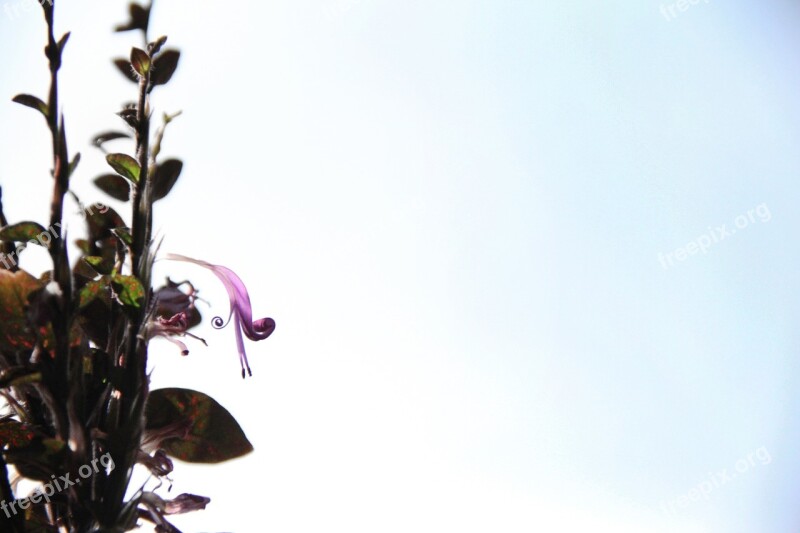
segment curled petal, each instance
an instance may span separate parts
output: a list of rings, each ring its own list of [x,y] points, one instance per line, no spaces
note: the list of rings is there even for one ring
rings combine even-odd
[[[217,265],[175,254],[168,254],[166,259],[190,262],[203,267],[212,271],[222,283],[229,297],[230,309],[228,319],[224,320],[218,316],[212,320],[213,328],[220,329],[226,327],[233,318],[235,329],[237,345],[243,378],[247,374],[252,375],[247,358],[243,340],[243,334],[249,339],[255,341],[263,340],[270,336],[275,328],[275,321],[270,318],[263,318],[253,321],[251,302],[245,285],[236,273],[226,267]]]

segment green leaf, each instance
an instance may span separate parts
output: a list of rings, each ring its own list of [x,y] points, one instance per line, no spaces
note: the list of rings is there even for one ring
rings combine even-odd
[[[133,241],[129,229],[130,228],[120,227],[111,230],[111,233],[123,244],[128,246],[132,246]]]
[[[168,159],[157,166],[153,186],[153,201],[157,201],[167,196],[177,181],[182,171],[183,165],[182,161],[175,159]]]
[[[135,47],[133,47],[131,51],[130,62],[134,69],[141,77],[145,77],[150,70],[151,62],[150,56],[145,51]]]
[[[106,158],[108,163],[117,173],[135,183],[138,183],[140,176],[141,169],[137,161],[129,155],[116,153],[118,154],[109,154]]]
[[[115,274],[112,279],[112,283],[119,300],[124,306],[139,309],[144,301],[145,293],[142,284],[135,276]]]
[[[185,422],[188,426],[188,433],[185,438],[167,438],[161,442],[161,446],[168,455],[184,461],[198,463],[216,463],[240,457],[252,451],[252,445],[247,439],[242,429],[230,413],[212,398],[198,391],[180,388],[157,389],[150,393],[146,407],[147,429],[156,433],[161,429]]]
[[[47,104],[40,99],[34,96],[27,94],[20,94],[13,97],[12,101],[39,111],[47,119],[48,117],[48,108]]]
[[[34,291],[41,288],[43,284],[27,272],[20,270],[16,272],[5,270],[0,270],[0,351],[13,351],[33,348],[36,340],[35,332],[30,330],[26,314],[26,309],[29,295]]]
[[[153,61],[150,79],[150,91],[154,86],[163,85],[169,82],[177,68],[180,57],[180,51],[173,49],[167,49],[156,56]]]
[[[23,222],[11,225],[0,229],[0,241],[26,242],[31,241],[45,247],[49,248],[52,237],[46,229],[39,224],[34,222]],[[49,235],[47,239],[38,239],[39,236],[43,236],[45,234]]]
[[[129,200],[131,188],[129,182],[120,176],[115,174],[106,174],[95,178],[94,183],[101,190],[116,200],[125,201]]]
[[[80,291],[79,296],[79,309],[82,309],[86,307],[96,300],[98,300],[104,303],[109,302],[108,293],[108,279],[104,277],[100,279],[88,282]]]
[[[105,258],[98,256],[87,256],[82,259],[93,268],[97,273],[102,274],[110,274],[114,267],[113,263],[109,263]]]

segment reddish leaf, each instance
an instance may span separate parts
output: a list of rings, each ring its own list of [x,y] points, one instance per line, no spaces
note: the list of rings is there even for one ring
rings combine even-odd
[[[216,463],[240,457],[252,451],[252,445],[247,439],[242,429],[230,413],[212,398],[200,392],[181,388],[156,389],[150,393],[146,407],[147,429],[155,433],[169,427],[177,427],[184,423],[188,424],[188,434],[183,438],[172,437],[162,441],[161,446],[168,455],[187,462],[204,463]]]
[[[0,420],[0,449],[3,449],[7,445],[13,448],[20,448],[32,442],[35,437],[33,430],[27,425],[15,420],[9,419],[4,420]]]
[[[24,271],[11,272],[7,270],[0,270],[0,351],[12,351],[22,349],[33,349],[36,338],[35,333],[29,328],[25,310],[27,305],[29,295],[34,291],[42,287],[42,283],[31,275]]]

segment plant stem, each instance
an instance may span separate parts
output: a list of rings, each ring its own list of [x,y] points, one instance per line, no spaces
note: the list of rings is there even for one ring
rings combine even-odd
[[[124,377],[121,393],[120,424],[111,453],[117,466],[109,478],[108,511],[106,518],[110,525],[116,525],[125,506],[124,499],[132,470],[136,463],[144,426],[144,409],[148,392],[148,381],[146,373],[147,351],[146,341],[139,336],[146,314],[150,290],[149,267],[149,246],[151,227],[150,213],[152,208],[150,188],[149,143],[150,119],[148,112],[147,90],[149,83],[149,72],[140,78],[137,108],[136,133],[136,158],[140,168],[139,179],[132,191],[132,236],[131,256],[132,272],[140,281],[145,289],[146,296],[141,308],[127,319],[125,354],[122,363],[124,367]]]

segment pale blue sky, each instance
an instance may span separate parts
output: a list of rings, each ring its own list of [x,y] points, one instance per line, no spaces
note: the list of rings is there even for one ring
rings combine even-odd
[[[208,391],[237,415],[257,452],[226,467],[177,466],[174,492],[191,491],[213,498],[206,512],[175,520],[186,531],[553,531],[795,533],[800,469],[797,455],[800,370],[798,360],[798,193],[800,7],[791,2],[698,2],[668,22],[656,1],[448,1],[306,0],[258,2],[186,2],[160,0],[154,12],[153,35],[167,34],[184,55],[171,85],[153,93],[156,111],[185,111],[166,134],[165,155],[182,157],[187,165],[173,195],[156,208],[166,250],[228,265],[248,283],[256,314],[273,316],[279,324],[273,339],[247,346],[255,378],[240,381],[232,331],[201,331],[212,346],[181,359],[169,345],[152,345],[156,386],[180,385]],[[87,145],[93,133],[120,125],[113,113],[135,94],[107,59],[127,53],[135,34],[111,35],[110,27],[124,18],[125,3],[76,0],[60,4],[59,28],[72,30],[61,81],[71,148],[85,155],[73,187],[94,201],[90,180],[105,170],[101,155]],[[12,17],[0,12],[0,178],[9,219],[46,217],[47,132],[36,114],[9,101],[19,91],[45,95],[44,26],[38,10]],[[657,260],[759,206],[770,214],[666,270]],[[747,472],[670,514],[660,508],[751,455]],[[219,315],[225,312],[224,292],[207,273],[181,265],[160,264],[163,274],[192,276]]]

